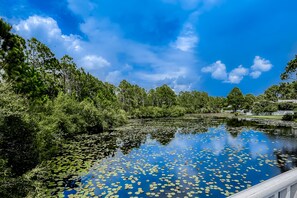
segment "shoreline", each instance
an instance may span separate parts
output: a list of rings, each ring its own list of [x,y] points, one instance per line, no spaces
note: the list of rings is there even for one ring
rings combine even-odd
[[[242,116],[244,115],[235,116],[234,114],[224,113],[211,113],[209,114],[188,114],[184,116],[189,116],[187,115],[193,116],[205,117],[214,118],[221,118],[232,119],[236,119],[246,121],[256,122],[260,124],[274,126],[285,127],[289,127],[296,128],[297,130],[297,122],[293,121],[285,121],[278,119],[270,118],[266,118],[263,116],[259,117],[251,116]],[[269,117],[268,115],[267,117]]]

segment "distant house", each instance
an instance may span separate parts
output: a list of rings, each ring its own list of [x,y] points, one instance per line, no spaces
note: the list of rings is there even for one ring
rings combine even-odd
[[[297,103],[297,100],[278,100],[279,103]]]

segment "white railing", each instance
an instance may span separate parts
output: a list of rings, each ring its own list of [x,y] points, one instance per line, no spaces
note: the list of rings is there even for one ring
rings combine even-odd
[[[297,198],[297,168],[295,169],[294,169],[279,175],[261,183],[245,190],[231,196],[228,198]]]

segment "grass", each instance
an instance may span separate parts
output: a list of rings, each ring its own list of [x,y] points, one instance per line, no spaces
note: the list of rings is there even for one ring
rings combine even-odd
[[[271,115],[267,116],[243,116],[246,117],[251,118],[266,119],[278,120],[282,120],[282,117],[284,116],[276,115]]]
[[[234,117],[243,118],[248,118],[263,119],[278,120],[282,120],[282,116],[280,115],[275,115],[259,116],[253,115],[251,116],[239,114],[240,115],[236,116],[235,115],[231,113],[227,113],[223,112],[225,113],[215,113],[205,114],[201,113],[203,114],[197,114],[201,116],[213,117],[217,117],[230,118]]]

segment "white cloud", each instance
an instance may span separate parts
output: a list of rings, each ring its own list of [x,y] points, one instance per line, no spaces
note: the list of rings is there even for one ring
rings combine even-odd
[[[205,67],[203,67],[201,71],[205,73],[211,73],[212,78],[219,80],[226,80],[228,75],[226,71],[226,65],[224,64],[219,60],[220,61],[217,61],[213,64],[209,66]]]
[[[260,57],[261,56],[256,56],[254,59],[254,63],[251,67],[252,70],[257,71],[265,72],[270,70],[272,67],[272,63],[271,65],[270,61]]]
[[[29,17],[28,19],[19,21],[19,23],[14,25],[13,27],[15,31],[26,39],[30,39],[31,37],[35,37],[42,42],[49,46],[50,48],[57,56],[59,58],[66,54],[67,54],[73,57],[80,67],[84,67],[87,71],[91,72],[95,72],[96,69],[102,69],[102,76],[98,75],[101,77],[105,76],[104,70],[112,65],[100,52],[95,54],[93,53],[97,50],[93,50],[88,46],[93,45],[84,41],[77,35],[67,35],[63,34],[57,23],[53,18],[47,17],[43,17],[34,15]]]
[[[83,64],[83,66],[91,70],[100,68],[112,65],[108,62],[108,61],[103,58],[104,57],[93,55],[88,55],[84,57],[83,57],[81,61],[81,64]]]
[[[259,78],[262,73],[263,72],[258,71],[254,71],[250,73],[250,76],[255,79]]]
[[[238,84],[242,81],[244,76],[248,75],[249,71],[247,68],[245,68],[241,65],[231,71],[228,76],[228,80],[225,81],[225,82],[233,84]]]
[[[182,51],[186,51],[185,52],[192,50],[195,46],[196,48],[197,42],[198,44],[199,39],[194,30],[193,26],[190,24],[186,24],[183,29],[181,33],[178,37],[174,44],[172,45],[176,48]]]
[[[26,39],[30,39],[31,37],[35,37],[42,42],[50,45],[51,49],[55,51],[59,57],[67,53],[71,54],[81,52],[82,48],[81,49],[82,42],[79,36],[70,34],[71,35],[66,35],[62,34],[61,30],[58,26],[57,22],[53,19],[49,17],[43,17],[34,15],[25,20],[21,20],[18,24],[14,25],[13,27],[15,31]]]
[[[260,57],[261,56],[255,56],[253,66],[252,64],[251,68],[253,72],[250,73],[250,76],[255,79],[260,77],[263,71],[264,72],[270,71],[270,70],[272,67],[273,66],[270,61]]]
[[[254,59],[254,64],[250,67],[251,73],[248,68],[246,68],[241,65],[234,69],[230,72],[228,73],[226,70],[226,65],[219,60],[217,61],[213,64],[209,66],[205,67],[203,67],[201,71],[205,73],[211,73],[212,78],[219,80],[221,80],[226,83],[237,84],[238,84],[243,80],[244,76],[250,75],[252,78],[256,79],[260,77],[262,73],[262,72],[266,72],[270,70],[272,67],[272,65],[269,60],[267,60],[258,56],[257,55]]]

